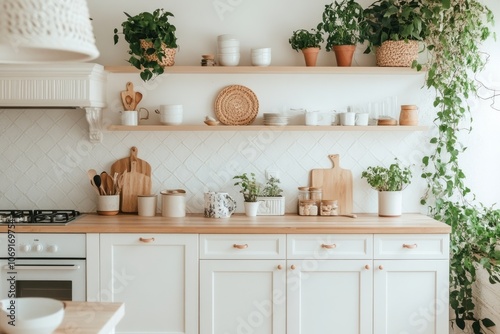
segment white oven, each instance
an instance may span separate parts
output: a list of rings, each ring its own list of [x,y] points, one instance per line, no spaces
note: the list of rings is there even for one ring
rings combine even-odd
[[[0,238],[0,298],[27,297],[47,297],[61,300],[86,301],[86,239],[85,234],[53,234],[15,233],[15,229],[9,233],[1,233]]]

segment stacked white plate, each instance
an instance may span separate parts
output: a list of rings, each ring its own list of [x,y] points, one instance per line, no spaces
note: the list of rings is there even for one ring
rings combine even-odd
[[[284,114],[274,113],[264,113],[263,116],[265,125],[274,126],[284,126],[288,124],[288,116],[282,115]]]
[[[239,64],[240,56],[240,43],[238,39],[233,35],[225,34],[227,35],[219,35],[217,39],[218,53],[218,60],[220,65],[225,66],[236,66]]]

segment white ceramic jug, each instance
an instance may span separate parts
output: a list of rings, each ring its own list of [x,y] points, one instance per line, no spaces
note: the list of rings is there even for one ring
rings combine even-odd
[[[205,217],[210,218],[229,218],[236,209],[236,202],[228,193],[218,192],[208,192],[204,194],[204,213]]]

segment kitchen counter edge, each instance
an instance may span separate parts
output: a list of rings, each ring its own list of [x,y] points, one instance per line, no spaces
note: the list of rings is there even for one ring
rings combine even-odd
[[[398,217],[380,217],[376,214],[358,214],[356,218],[336,216],[300,216],[292,214],[281,216],[266,216],[248,217],[242,214],[237,214],[225,219],[206,218],[201,214],[190,214],[182,218],[167,218],[160,215],[153,217],[144,217],[133,214],[120,214],[113,216],[105,216],[89,213],[64,226],[40,226],[16,225],[10,231],[16,233],[184,233],[207,234],[326,234],[334,233],[341,234],[360,234],[364,233],[387,234],[407,233],[422,234],[447,234],[451,232],[450,226],[422,214],[404,214]],[[0,232],[8,232],[8,227],[4,225],[0,227]]]

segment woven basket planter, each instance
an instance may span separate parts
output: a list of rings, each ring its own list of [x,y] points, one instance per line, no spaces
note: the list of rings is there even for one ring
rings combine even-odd
[[[377,48],[376,52],[376,56],[377,66],[386,67],[411,67],[413,61],[417,59],[418,55],[418,41],[384,41],[381,46]]]
[[[153,61],[157,62],[160,66],[164,67],[173,66],[175,62],[176,49],[174,48],[167,48],[165,44],[162,44],[162,49],[165,55],[160,63],[160,60],[159,62],[156,53],[149,55],[144,55],[144,58],[149,61]],[[153,47],[153,42],[144,40],[140,40],[141,48],[146,49],[148,49]]]

